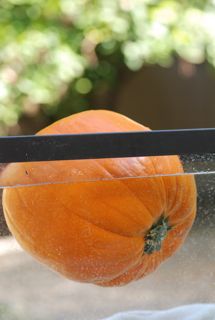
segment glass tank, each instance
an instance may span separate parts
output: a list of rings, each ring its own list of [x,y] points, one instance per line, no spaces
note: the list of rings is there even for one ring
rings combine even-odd
[[[155,185],[176,179],[176,177],[189,177],[194,176],[197,190],[197,213],[193,224],[182,246],[170,257],[164,261],[152,272],[141,279],[132,281],[124,285],[108,286],[103,286],[83,281],[75,281],[63,276],[42,262],[20,246],[20,241],[16,241],[9,231],[1,207],[0,219],[0,320],[11,320],[28,319],[35,320],[74,319],[78,320],[85,319],[92,320],[103,319],[119,312],[135,310],[163,310],[184,305],[204,303],[215,303],[215,208],[214,204],[215,194],[215,153],[199,154],[173,156],[162,156],[85,160],[75,160],[2,164],[0,178],[1,194],[7,190],[18,190],[18,194],[23,187],[33,199],[38,192],[38,219],[36,223],[40,225],[40,218],[39,203],[43,203],[42,194],[47,195],[42,190],[53,183],[59,192],[59,197],[63,196],[61,190],[66,185],[74,189],[77,185],[79,190],[84,192],[83,202],[88,190],[96,189],[104,196],[100,188],[103,183],[108,191],[116,180],[120,183],[126,183],[129,188],[133,182],[139,194],[148,192],[147,187],[149,179]],[[128,203],[137,195],[121,193],[120,198],[122,208],[124,197],[130,196]],[[47,234],[46,241],[55,241],[48,238],[48,231],[52,226],[53,220],[47,224]],[[170,158],[179,163],[173,167],[168,164]],[[85,234],[80,234],[80,241],[86,241]],[[96,219],[97,224],[103,223],[97,214]],[[102,207],[104,211],[112,203],[107,203]],[[116,201],[113,194],[114,200],[108,199],[109,202]],[[96,200],[94,205],[95,211],[97,205]],[[29,216],[28,207],[25,213]],[[149,167],[148,162],[154,164]],[[24,208],[21,215],[25,215]],[[128,165],[133,169],[128,170]],[[112,170],[110,172],[110,161]],[[101,214],[103,220],[105,215]]]

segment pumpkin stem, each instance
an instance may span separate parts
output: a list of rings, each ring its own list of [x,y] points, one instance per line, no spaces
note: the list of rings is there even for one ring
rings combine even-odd
[[[168,232],[171,228],[168,224],[168,220],[166,217],[162,216],[161,217],[156,224],[152,225],[151,229],[149,231],[145,236],[145,240],[144,253],[149,254],[151,254],[156,251],[159,251],[161,248],[163,240],[165,239],[168,233]]]

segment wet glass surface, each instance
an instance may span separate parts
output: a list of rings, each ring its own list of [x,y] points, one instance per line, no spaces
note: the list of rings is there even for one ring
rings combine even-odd
[[[208,154],[197,154],[173,156],[168,156],[168,159],[174,160],[179,157],[183,169],[176,165],[169,170],[169,165],[159,167],[159,162],[166,161],[167,156],[146,157],[115,158],[109,159],[75,160],[59,161],[14,163],[8,164],[0,164],[0,188],[10,187],[25,186],[66,183],[87,182],[106,180],[149,177],[169,176],[190,174],[199,175],[211,174],[215,173],[215,153],[210,153]],[[147,171],[147,163],[151,160],[156,163],[156,171]],[[107,172],[110,167],[109,162],[111,162],[112,171]],[[89,173],[92,168],[94,169],[93,173]],[[131,170],[126,170],[129,168],[134,168]],[[100,170],[96,169],[100,166]]]
[[[131,310],[149,310],[164,309],[181,305],[195,303],[215,303],[215,208],[214,204],[215,200],[215,159],[214,155],[194,156],[190,157],[182,157],[185,173],[195,173],[198,193],[198,206],[196,220],[184,244],[179,251],[165,262],[154,272],[143,279],[131,283],[122,287],[103,288],[90,284],[80,283],[66,279],[41,264],[21,249],[15,240],[8,232],[3,216],[2,208],[0,216],[0,320],[10,320],[29,319],[33,320],[82,319],[97,320],[120,311]],[[38,182],[45,183],[49,182],[43,174],[39,176],[44,180]],[[13,186],[19,184],[18,180],[13,180]]]

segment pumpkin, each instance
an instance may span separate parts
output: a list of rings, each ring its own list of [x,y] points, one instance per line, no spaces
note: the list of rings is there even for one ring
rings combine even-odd
[[[19,177],[19,181],[37,183],[38,179],[49,177],[50,184],[37,186],[20,187],[5,189],[3,193],[3,208],[8,226],[14,236],[24,249],[44,264],[68,278],[78,281],[91,283],[102,286],[119,286],[144,277],[152,272],[182,245],[193,223],[196,212],[196,189],[194,177],[190,175],[160,176],[152,178],[152,174],[177,173],[183,173],[183,168],[178,156],[162,156],[158,157],[149,157],[64,161],[29,163],[19,163],[8,165],[7,174],[12,179]],[[90,110],[73,115],[58,121],[39,132],[40,135],[56,134],[150,130],[142,125],[120,114],[105,110]],[[97,182],[82,182],[77,179],[81,177],[90,179],[99,178]],[[56,181],[68,180],[68,176],[73,183],[56,184]]]

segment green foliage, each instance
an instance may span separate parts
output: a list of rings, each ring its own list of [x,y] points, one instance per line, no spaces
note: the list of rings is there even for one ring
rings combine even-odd
[[[58,117],[90,107],[90,96],[94,93],[111,88],[116,84],[122,65],[136,71],[145,64],[159,64],[163,66],[170,65],[174,56],[177,55],[192,63],[200,63],[206,60],[215,66],[215,0],[186,0],[182,1],[170,0],[160,1],[154,0],[31,0],[1,0],[0,9],[0,131],[5,132],[6,128],[16,124],[21,115],[34,113],[40,108],[49,116],[54,115]],[[70,98],[66,108],[62,113],[64,96],[69,91]]]

